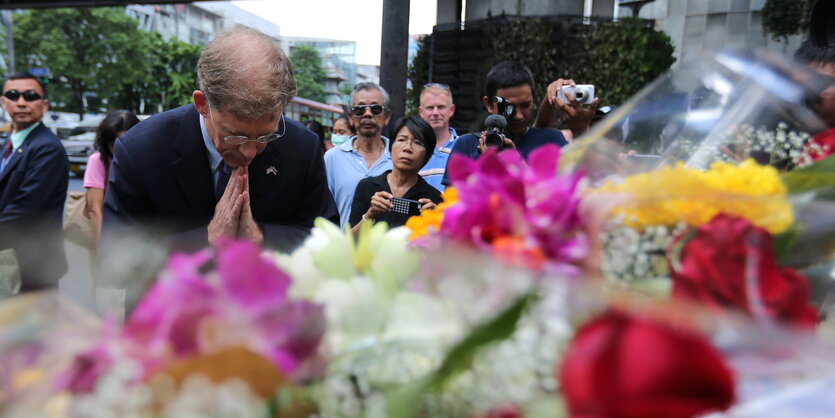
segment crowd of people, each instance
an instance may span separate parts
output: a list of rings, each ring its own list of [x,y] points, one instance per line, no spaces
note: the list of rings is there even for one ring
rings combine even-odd
[[[266,34],[240,25],[220,32],[203,50],[197,66],[197,89],[193,94],[193,103],[163,112],[140,123],[135,114],[118,110],[107,115],[97,132],[97,153],[91,156],[83,186],[88,189],[86,212],[96,238],[94,250],[108,251],[121,236],[143,236],[172,250],[195,250],[229,238],[248,239],[278,250],[291,251],[307,237],[315,219],[321,217],[355,231],[364,223],[384,221],[393,226],[403,225],[410,216],[441,203],[452,153],[476,158],[490,148],[517,149],[523,158],[544,144],[566,145],[587,131],[592,123],[612,107],[597,108],[597,100],[584,106],[568,93],[559,99],[562,88],[575,85],[574,79],[558,79],[549,84],[534,116],[534,76],[525,64],[508,61],[497,64],[487,73],[482,101],[487,112],[505,120],[500,142],[489,141],[486,131],[461,135],[449,124],[456,110],[450,86],[439,83],[425,84],[420,94],[419,116],[403,117],[391,124],[391,139],[382,134],[391,121],[391,102],[385,89],[374,83],[358,83],[351,94],[347,115],[334,120],[329,142],[321,123],[306,120],[305,124],[284,117],[283,108],[297,92],[291,62]],[[23,291],[54,286],[67,269],[61,225],[68,180],[68,159],[59,139],[40,122],[49,105],[46,84],[26,73],[9,74],[3,88],[3,104],[15,127],[0,162],[0,250],[13,250],[18,260]],[[832,52],[807,51],[800,57],[825,74],[835,76]],[[832,126],[830,91],[823,92],[819,112]],[[550,127],[557,118],[562,119],[564,130]]]

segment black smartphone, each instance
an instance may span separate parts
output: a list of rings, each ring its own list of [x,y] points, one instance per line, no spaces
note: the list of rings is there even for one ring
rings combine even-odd
[[[391,199],[392,207],[392,212],[397,213],[406,214],[412,216],[419,215],[422,205],[420,202],[413,200],[394,197]]]

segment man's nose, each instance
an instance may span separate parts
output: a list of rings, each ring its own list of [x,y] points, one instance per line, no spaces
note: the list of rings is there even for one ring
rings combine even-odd
[[[257,156],[258,152],[258,143],[254,141],[247,141],[239,146],[239,152],[247,159],[251,161]]]

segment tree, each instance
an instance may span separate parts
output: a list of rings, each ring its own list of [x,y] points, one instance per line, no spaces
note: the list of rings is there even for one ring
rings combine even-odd
[[[810,8],[812,2],[807,0],[767,0],[762,9],[762,24],[764,33],[771,36],[774,40],[787,42],[789,37],[793,35],[804,33],[808,27]]]
[[[144,54],[150,65],[149,75],[145,79],[130,83],[125,83],[114,99],[114,104],[123,109],[134,109],[142,113],[151,113],[171,109],[191,102],[193,90],[197,89],[196,68],[202,49],[200,45],[185,43],[173,37],[166,42],[158,32],[146,32],[145,43],[139,47],[144,48]]]
[[[303,45],[294,48],[290,56],[295,72],[295,76],[298,92],[298,96],[309,99],[321,102],[325,102],[325,94],[323,84],[327,79],[327,74],[322,65],[322,59],[315,47]]]
[[[17,54],[16,63],[20,69],[47,67],[58,81],[50,92],[56,107],[73,111],[82,116],[88,108],[87,97],[106,103],[127,84],[135,83],[148,78],[150,68],[142,47],[137,47],[145,44],[145,33],[138,28],[138,22],[119,8],[60,8],[29,10],[15,15],[14,40]]]

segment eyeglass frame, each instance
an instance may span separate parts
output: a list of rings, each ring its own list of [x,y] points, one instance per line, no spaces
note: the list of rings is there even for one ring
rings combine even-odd
[[[26,102],[32,102],[44,99],[45,97],[35,91],[36,90],[31,89],[21,92],[16,89],[11,89],[3,92],[2,96],[11,101],[16,102],[22,96]],[[11,95],[17,97],[8,97]]]
[[[349,110],[350,114],[355,117],[363,117],[365,114],[367,109],[371,110],[372,116],[378,116],[383,114],[388,109],[385,105],[375,104],[368,104],[364,105],[355,105],[350,107]],[[375,113],[374,110],[375,106],[381,109],[379,113]],[[362,112],[358,114],[354,109],[362,109]]]
[[[267,144],[283,137],[286,132],[286,122],[282,113],[279,118],[279,122],[277,124],[276,129],[272,134],[266,135],[262,135],[254,139],[250,139],[248,136],[238,135],[232,135],[224,136],[222,139],[224,143],[236,145],[241,145],[251,141],[263,144]],[[282,121],[284,121],[284,129],[280,134],[277,132],[278,128]],[[213,114],[211,107],[209,107],[209,117],[214,125]]]

